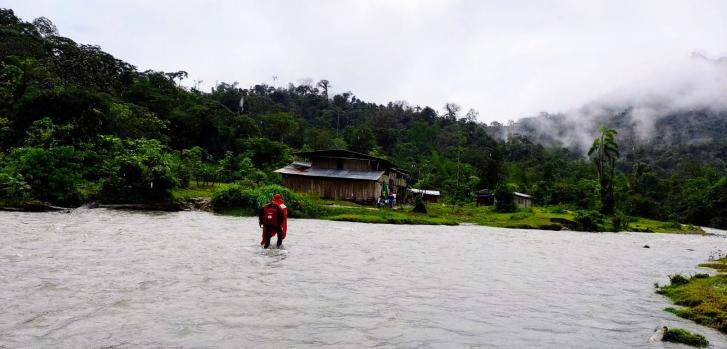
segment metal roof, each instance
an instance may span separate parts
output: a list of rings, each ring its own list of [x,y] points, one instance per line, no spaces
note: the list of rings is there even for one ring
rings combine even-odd
[[[338,178],[360,180],[368,180],[375,181],[380,179],[383,175],[385,171],[357,171],[333,169],[308,168],[298,167],[290,165],[275,171],[277,173],[292,175],[315,177]]]
[[[532,198],[532,196],[522,193],[518,192],[513,192],[513,195],[525,198]]]
[[[420,194],[420,193],[425,195],[440,196],[440,192],[435,190],[424,190],[412,188],[407,189],[412,193],[416,194]]]
[[[356,159],[362,159],[376,161],[380,162],[385,167],[387,167],[394,171],[399,172],[405,175],[409,176],[408,172],[398,167],[389,160],[365,154],[341,149],[331,149],[329,150],[323,150],[293,153],[293,155],[299,156],[304,158],[321,157],[339,158]]]

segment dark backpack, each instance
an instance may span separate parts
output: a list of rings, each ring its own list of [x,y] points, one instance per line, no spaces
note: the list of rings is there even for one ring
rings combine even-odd
[[[281,208],[275,204],[271,203],[264,206],[262,210],[262,225],[270,227],[279,227],[282,223],[281,219],[282,213]]]

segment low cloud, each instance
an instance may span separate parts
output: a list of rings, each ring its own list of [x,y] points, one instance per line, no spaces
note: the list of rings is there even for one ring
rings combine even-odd
[[[543,113],[538,117],[526,118],[504,129],[502,136],[507,137],[515,133],[532,135],[537,141],[549,144],[556,144],[579,150],[588,149],[600,126],[607,125],[629,133],[620,137],[637,142],[649,141],[657,135],[657,124],[661,119],[677,115],[686,119],[694,112],[707,112],[720,113],[727,112],[727,58],[710,58],[701,53],[694,53],[666,69],[662,69],[640,79],[624,85],[595,99],[591,102],[579,108],[556,114]]]

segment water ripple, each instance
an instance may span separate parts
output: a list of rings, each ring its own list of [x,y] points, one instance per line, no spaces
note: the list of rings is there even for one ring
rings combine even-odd
[[[661,311],[670,303],[654,293],[653,282],[666,283],[667,274],[705,272],[695,267],[715,250],[727,250],[724,234],[709,237],[643,234],[598,234],[498,229],[472,226],[452,227],[375,225],[292,219],[284,250],[260,250],[256,218],[223,217],[199,212],[163,213],[126,212],[97,209],[58,213],[0,213],[0,342],[0,348],[48,347],[107,348],[161,347],[165,348],[312,347],[352,348],[367,347],[442,348],[463,347],[504,348],[654,348],[646,342],[656,326],[667,324],[705,333],[715,347],[727,347],[726,336]]]

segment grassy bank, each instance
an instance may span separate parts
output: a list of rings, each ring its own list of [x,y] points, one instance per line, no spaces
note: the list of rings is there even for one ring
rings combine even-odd
[[[683,329],[677,328],[670,328],[665,331],[663,338],[663,341],[677,343],[685,344],[690,346],[699,347],[707,347],[709,343],[704,336]]]
[[[454,207],[450,205],[438,204],[428,204],[426,214],[411,212],[411,207],[404,207],[394,210],[369,208],[371,207],[329,208],[326,216],[320,218],[361,222],[392,223],[410,224],[410,220],[421,222],[412,224],[450,224],[464,223],[507,228],[554,230],[581,230],[577,212],[557,207],[535,207],[523,209],[510,213],[497,212],[493,206],[477,206],[473,204]],[[623,230],[634,231],[664,233],[682,233],[699,234],[703,233],[701,228],[669,222],[663,222],[640,218],[636,218]],[[598,230],[607,231],[614,231],[615,227],[609,218],[604,218],[598,224]]]
[[[463,221],[454,217],[432,214],[426,214],[411,212],[411,210],[399,209],[378,208],[362,206],[350,206],[344,203],[329,203],[322,206],[323,215],[319,218],[337,221],[346,221],[368,223],[401,224],[449,225],[456,225]]]
[[[549,220],[553,218],[573,219],[572,214],[554,214],[538,208],[511,213],[500,213],[495,211],[493,207],[478,207],[471,205],[454,207],[441,204],[428,204],[426,214],[411,212],[411,207],[403,207],[392,210],[387,208],[382,209],[370,208],[346,208],[338,207],[328,208],[326,216],[322,217],[326,219],[365,222],[396,223],[400,222],[405,224],[409,221],[414,221],[420,224],[438,224],[455,225],[461,223],[465,223],[499,227],[513,228],[532,229],[561,230],[562,226]]]
[[[696,226],[674,222],[667,222],[638,217],[631,223],[629,223],[629,231],[643,232],[666,233],[698,234],[703,234],[704,230]]]
[[[670,276],[671,284],[658,288],[657,293],[664,295],[673,301],[680,308],[667,308],[666,310],[684,318],[689,319],[699,324],[717,329],[723,333],[727,334],[727,273],[727,257],[722,257],[703,264],[699,266],[717,269],[718,273],[712,277],[707,274],[698,274],[687,278],[680,275]]]
[[[173,194],[176,200],[185,201],[195,198],[204,198],[218,202],[214,212],[229,215],[238,215],[247,216],[255,214],[255,207],[274,191],[282,190],[294,217],[370,223],[402,224],[456,225],[462,223],[509,228],[553,230],[578,230],[611,231],[620,230],[665,233],[683,233],[700,234],[704,232],[698,227],[670,222],[664,222],[640,218],[631,218],[616,229],[613,218],[601,216],[592,212],[577,212],[561,207],[533,207],[510,213],[497,212],[493,206],[484,206],[478,207],[473,204],[454,206],[437,203],[427,205],[427,213],[415,213],[410,206],[398,207],[394,209],[366,206],[344,201],[325,200],[290,191],[278,186],[269,186],[257,188],[241,188],[231,184],[219,184],[204,186],[191,185],[190,188],[176,190]]]

